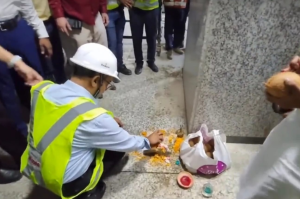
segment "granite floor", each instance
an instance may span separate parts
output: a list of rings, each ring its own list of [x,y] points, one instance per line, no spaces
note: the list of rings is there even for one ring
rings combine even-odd
[[[136,167],[124,168],[122,172],[110,177],[106,181],[107,189],[103,199],[118,199],[122,198],[141,199],[174,199],[185,198],[196,199],[203,198],[201,194],[201,189],[205,183],[209,182],[213,187],[214,191],[212,199],[235,199],[235,196],[238,189],[238,182],[240,174],[251,158],[259,149],[261,145],[229,144],[227,144],[232,156],[232,168],[224,173],[214,178],[194,177],[194,186],[188,190],[184,190],[179,188],[176,183],[176,177],[181,168],[177,166],[179,169],[171,171],[153,171],[142,170],[142,167]],[[19,182],[0,186],[0,198],[3,199],[59,199],[51,193],[43,189],[33,185],[30,181],[23,177]]]

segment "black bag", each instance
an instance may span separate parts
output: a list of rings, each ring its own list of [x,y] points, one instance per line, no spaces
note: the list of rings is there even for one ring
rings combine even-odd
[[[83,22],[79,20],[74,18],[68,17],[66,17],[66,18],[72,29],[77,30],[81,30],[83,25],[82,23]]]

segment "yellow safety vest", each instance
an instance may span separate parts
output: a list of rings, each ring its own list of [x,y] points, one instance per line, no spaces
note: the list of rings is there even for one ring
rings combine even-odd
[[[107,5],[107,10],[111,10],[115,9],[119,7],[119,1],[115,0],[108,0]]]
[[[139,8],[139,9],[148,11],[153,10],[159,7],[159,1],[157,0],[134,0],[134,4],[133,7]]]
[[[97,150],[96,155],[96,165],[89,185],[76,196],[68,197],[64,197],[62,193],[64,174],[71,157],[72,145],[74,134],[77,128],[82,122],[94,119],[95,118],[102,114],[107,113],[113,116],[112,113],[104,109],[97,107],[92,100],[84,97],[79,97],[68,104],[59,106],[44,98],[44,92],[55,83],[48,81],[44,81],[32,87],[31,92],[31,105],[32,103],[28,140],[28,145],[21,158],[21,172],[35,183],[48,189],[63,199],[71,199],[84,192],[90,191],[97,185],[103,172],[103,163],[102,161],[106,150]]]

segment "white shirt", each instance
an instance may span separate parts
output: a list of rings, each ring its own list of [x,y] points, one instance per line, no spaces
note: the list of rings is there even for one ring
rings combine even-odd
[[[298,109],[294,111],[271,131],[257,155],[253,158],[245,172],[241,177],[240,184],[240,190],[237,195],[237,199],[300,199],[300,122],[300,110]]]
[[[36,32],[39,38],[45,38],[49,37],[46,29],[44,25],[42,20],[40,19],[39,18],[31,0],[0,0],[0,21],[5,21],[14,18],[19,12],[22,16]]]

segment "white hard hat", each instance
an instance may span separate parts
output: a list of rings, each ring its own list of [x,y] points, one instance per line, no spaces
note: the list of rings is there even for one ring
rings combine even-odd
[[[75,54],[72,58],[70,58],[71,62],[90,70],[106,75],[113,77],[119,80],[117,69],[117,60],[114,54],[106,47],[100,44],[96,43],[88,43],[83,45],[78,48]]]

